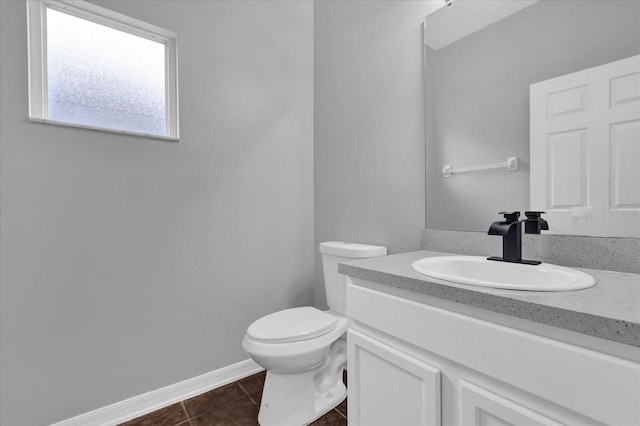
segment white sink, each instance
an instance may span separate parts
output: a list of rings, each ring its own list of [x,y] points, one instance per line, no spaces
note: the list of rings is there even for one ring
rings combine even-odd
[[[537,265],[528,265],[488,260],[484,257],[468,256],[440,256],[424,258],[416,261],[411,266],[417,272],[428,277],[456,283],[492,288],[503,289],[537,291],[566,291],[583,289],[595,286],[595,279],[590,275],[574,269],[544,263]]]

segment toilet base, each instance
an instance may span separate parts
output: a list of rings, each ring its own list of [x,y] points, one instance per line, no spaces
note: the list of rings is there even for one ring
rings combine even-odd
[[[261,426],[299,426],[306,425],[319,418],[341,403],[347,397],[347,389],[342,380],[343,372],[346,362],[345,344],[343,338],[332,344],[331,355],[323,365],[317,368],[306,372],[293,374],[284,374],[267,371],[259,413],[258,421]]]
[[[261,426],[300,426],[308,424],[319,418],[341,403],[347,397],[347,389],[341,380],[334,388],[322,393],[316,391],[314,372],[295,374],[282,374],[267,372],[259,414],[258,421]]]

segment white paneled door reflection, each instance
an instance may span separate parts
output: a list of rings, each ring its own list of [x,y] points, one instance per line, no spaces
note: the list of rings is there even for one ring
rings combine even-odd
[[[640,237],[640,55],[533,84],[530,88],[530,106],[531,126],[530,135],[531,165],[530,184],[531,209],[546,211],[551,233],[602,236]]]

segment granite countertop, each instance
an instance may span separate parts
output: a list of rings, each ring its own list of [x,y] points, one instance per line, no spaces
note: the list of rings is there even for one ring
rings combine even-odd
[[[413,262],[424,257],[441,256],[454,254],[429,251],[417,251],[340,263],[338,270],[342,274],[372,282],[418,293],[540,323],[634,346],[640,347],[640,274],[618,272],[581,268],[575,268],[591,275],[596,279],[596,285],[588,289],[564,292],[541,292],[491,289],[436,280],[420,275],[410,267]]]

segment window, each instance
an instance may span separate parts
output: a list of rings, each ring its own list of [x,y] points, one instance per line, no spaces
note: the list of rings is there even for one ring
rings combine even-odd
[[[29,50],[29,118],[34,121],[177,140],[178,136],[177,65],[176,34],[83,1],[55,0],[28,0]]]

